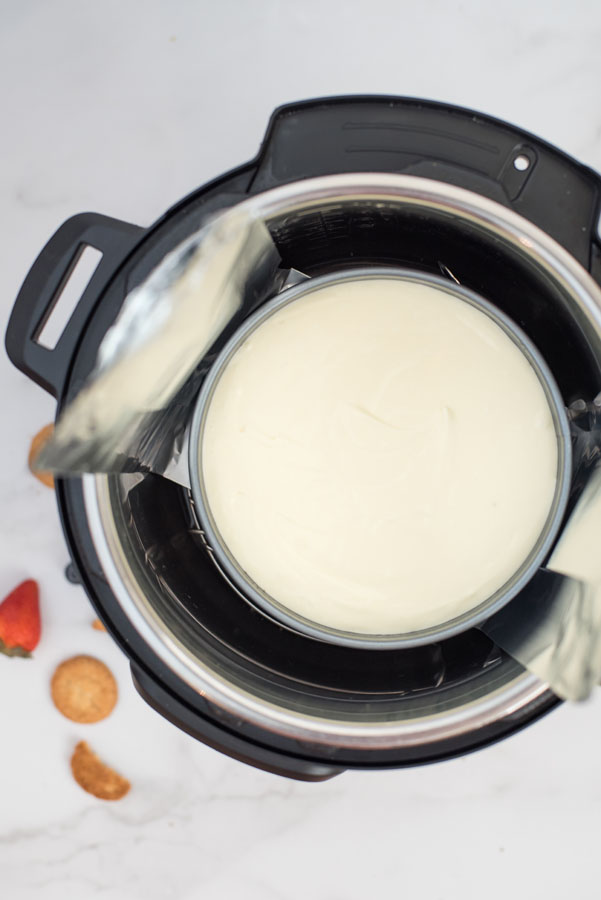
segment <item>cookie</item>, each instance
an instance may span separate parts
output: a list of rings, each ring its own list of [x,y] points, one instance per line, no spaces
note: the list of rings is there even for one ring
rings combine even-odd
[[[117,685],[113,675],[106,665],[94,657],[80,655],[66,660],[57,667],[51,681],[51,693],[54,704],[64,716],[78,723],[93,723],[106,718],[112,711],[117,701],[118,693]]]
[[[85,741],[80,741],[75,747],[71,760],[71,769],[75,780],[84,790],[100,799],[107,800],[119,800],[127,794],[131,787],[130,782],[102,762]]]
[[[50,488],[54,488],[54,480],[53,476],[50,472],[36,471],[34,468],[35,461],[45,443],[49,440],[53,433],[54,429],[54,425],[50,424],[43,427],[33,438],[31,442],[28,459],[28,465],[31,472],[37,479]]]
[[[92,623],[92,628],[99,631],[106,631],[106,629],[102,622],[99,618],[96,618]]]

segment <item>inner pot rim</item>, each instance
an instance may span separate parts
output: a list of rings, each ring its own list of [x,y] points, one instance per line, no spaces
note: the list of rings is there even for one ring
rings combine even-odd
[[[465,734],[512,715],[549,693],[548,686],[526,671],[497,689],[449,712],[437,713],[416,720],[361,724],[305,715],[256,697],[218,674],[169,633],[129,572],[119,537],[115,533],[112,510],[107,501],[109,479],[105,476],[85,476],[83,480],[84,503],[91,533],[105,577],[132,626],[167,667],[209,703],[242,722],[246,721],[273,733],[323,746],[339,746],[370,750],[431,744],[443,737]],[[392,202],[411,206],[437,208],[479,224],[535,263],[568,295],[574,316],[585,325],[597,355],[601,355],[601,291],[588,273],[564,249],[535,225],[493,201],[463,189],[420,177],[388,174],[327,176],[286,185],[244,201],[246,208],[258,217],[273,220],[292,211],[330,203],[368,199],[388,206]]]

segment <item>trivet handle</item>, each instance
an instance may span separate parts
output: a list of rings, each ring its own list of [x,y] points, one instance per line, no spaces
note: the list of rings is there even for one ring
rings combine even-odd
[[[10,318],[5,339],[8,356],[17,368],[55,397],[59,397],[63,389],[75,350],[89,316],[95,306],[109,279],[139,241],[144,232],[142,228],[113,218],[94,213],[82,213],[67,220],[50,239],[33,264],[20,290]],[[39,343],[38,339],[83,251],[88,246],[101,251],[102,256],[56,345],[51,349]]]

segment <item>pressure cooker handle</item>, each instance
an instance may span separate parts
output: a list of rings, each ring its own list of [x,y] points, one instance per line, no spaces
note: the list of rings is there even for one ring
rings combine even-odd
[[[31,268],[20,290],[10,318],[5,339],[8,356],[16,367],[54,396],[58,397],[62,391],[74,352],[87,320],[109,279],[139,241],[144,231],[140,227],[103,215],[92,213],[82,213],[69,218],[48,241]],[[101,251],[102,256],[58,341],[52,349],[42,345],[38,339],[86,245]]]

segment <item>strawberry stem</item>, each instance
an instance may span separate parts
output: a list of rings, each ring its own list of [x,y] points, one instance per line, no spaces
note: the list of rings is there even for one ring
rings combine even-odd
[[[33,657],[30,652],[19,646],[9,646],[5,644],[5,642],[0,639],[0,653],[10,657],[29,658]]]

